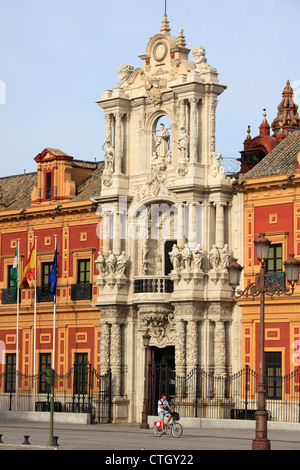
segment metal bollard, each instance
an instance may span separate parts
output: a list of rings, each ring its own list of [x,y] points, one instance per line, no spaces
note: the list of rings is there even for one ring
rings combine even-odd
[[[59,437],[57,436],[53,436],[53,442],[52,446],[58,447],[59,445],[57,441]]]
[[[23,445],[30,445],[29,438],[31,436],[27,435],[24,435],[24,440]]]

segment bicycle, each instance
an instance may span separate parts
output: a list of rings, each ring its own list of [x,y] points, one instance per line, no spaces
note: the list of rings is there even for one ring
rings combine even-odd
[[[164,427],[165,428],[165,432],[166,434],[169,429],[174,438],[180,438],[183,432],[183,428],[181,424],[172,416],[172,417],[168,425],[166,423]],[[160,426],[160,421],[155,421],[154,424],[153,428],[153,432],[156,437],[160,437],[163,433],[162,429]]]

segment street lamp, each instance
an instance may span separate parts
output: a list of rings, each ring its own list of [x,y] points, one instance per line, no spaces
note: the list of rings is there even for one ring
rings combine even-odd
[[[144,373],[144,396],[143,405],[142,418],[142,422],[140,426],[140,429],[149,429],[149,426],[147,420],[147,397],[146,399],[147,393],[147,389],[146,385],[147,381],[146,382],[147,368],[147,350],[149,346],[151,337],[147,331],[143,336],[143,344],[145,352]]]
[[[271,242],[266,238],[264,233],[260,233],[257,240],[254,241],[257,257],[261,264],[260,271],[256,276],[255,281],[246,287],[244,291],[237,289],[243,268],[238,264],[235,258],[232,263],[227,266],[229,282],[233,289],[235,298],[246,297],[252,297],[253,300],[260,295],[260,325],[259,382],[257,407],[256,416],[256,434],[252,444],[252,450],[270,450],[270,442],[267,437],[267,413],[265,405],[265,369],[264,346],[264,326],[265,304],[265,294],[273,298],[274,295],[292,295],[299,277],[299,268],[300,262],[294,258],[294,254],[290,255],[288,260],[284,262],[287,281],[291,283],[291,289],[288,287],[283,287],[271,279],[267,269],[267,264]]]

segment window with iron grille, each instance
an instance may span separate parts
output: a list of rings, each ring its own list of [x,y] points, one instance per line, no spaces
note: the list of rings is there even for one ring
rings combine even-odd
[[[281,352],[265,352],[266,374],[266,398],[271,399],[278,399],[278,400],[282,398],[282,363]]]
[[[74,372],[74,393],[77,394],[83,395],[87,394],[88,390],[88,380],[89,374],[88,376],[89,368],[88,357],[88,353],[75,353]]]
[[[49,391],[49,386],[47,382],[46,381],[44,371],[51,368],[51,353],[41,353],[39,357],[40,362],[39,367],[40,376],[39,387],[39,392],[41,393],[45,393]]]
[[[15,388],[16,368],[16,354],[14,353],[8,353],[10,354],[6,354],[6,365],[5,386],[5,392],[8,393],[15,393]]]

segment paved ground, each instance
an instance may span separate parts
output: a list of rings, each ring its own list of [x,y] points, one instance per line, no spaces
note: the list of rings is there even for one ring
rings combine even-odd
[[[209,450],[251,450],[254,433],[252,429],[185,429],[181,438],[176,439],[169,434],[161,437],[154,436],[152,429],[146,430],[140,430],[138,425],[102,425],[98,424],[88,425],[62,424],[54,424],[54,435],[58,436],[58,448],[48,446],[50,432],[49,423],[12,420],[0,420],[0,432],[4,444],[0,444],[0,450],[72,450],[102,450],[102,458],[110,458],[125,455],[122,451],[126,451],[127,456],[141,455],[146,456],[153,455],[151,464],[159,464],[159,453],[166,452],[171,455],[180,454],[187,456],[191,452],[195,451],[195,457],[198,451]],[[282,430],[269,430],[268,437],[271,442],[271,450],[300,450],[300,431]],[[23,445],[25,435],[29,435],[30,445]]]

